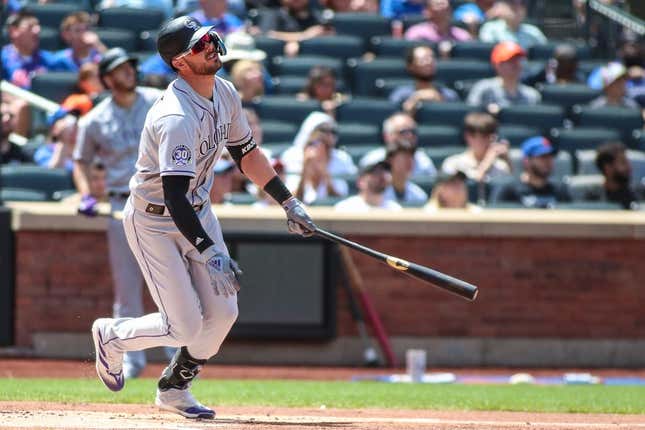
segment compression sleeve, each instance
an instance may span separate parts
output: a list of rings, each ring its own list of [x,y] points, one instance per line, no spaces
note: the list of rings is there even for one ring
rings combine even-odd
[[[205,231],[195,211],[186,197],[188,190],[191,178],[187,176],[173,175],[169,176],[162,176],[162,181],[164,196],[164,202],[169,211],[176,226],[186,239],[201,253],[209,247],[214,244],[212,240]]]

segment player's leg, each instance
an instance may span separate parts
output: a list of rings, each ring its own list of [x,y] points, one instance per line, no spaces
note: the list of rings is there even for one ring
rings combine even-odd
[[[128,244],[122,221],[111,218],[108,227],[107,235],[108,239],[109,258],[115,293],[113,312],[113,318],[132,317],[138,317],[143,315],[143,302],[142,298],[143,278],[137,262]],[[129,351],[124,353],[123,366],[123,374],[126,379],[137,377],[146,365],[145,351]],[[114,197],[109,200],[113,211],[123,211],[125,199],[118,197]]]

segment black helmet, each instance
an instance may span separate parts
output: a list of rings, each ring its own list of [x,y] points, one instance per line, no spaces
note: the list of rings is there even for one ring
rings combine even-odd
[[[135,57],[127,54],[124,48],[116,47],[110,49],[104,53],[99,65],[99,75],[104,85],[103,77],[116,68],[126,62],[130,62],[135,69],[139,60]]]
[[[214,30],[214,26],[202,26],[199,21],[189,16],[181,16],[170,21],[163,25],[158,34],[157,43],[157,48],[160,55],[165,62],[174,70],[174,68],[171,63],[173,58],[182,53],[187,51],[191,48],[207,33],[211,33],[217,36],[216,41],[216,48],[220,56],[226,54],[226,49],[223,42]]]

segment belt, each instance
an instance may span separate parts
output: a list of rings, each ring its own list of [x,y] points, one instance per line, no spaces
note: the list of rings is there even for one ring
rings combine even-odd
[[[130,200],[132,201],[134,208],[146,212],[146,213],[161,216],[170,216],[170,213],[164,205],[160,205],[148,202],[138,197],[134,196]],[[200,212],[207,202],[200,203],[202,204],[192,206],[195,212]]]
[[[130,192],[121,192],[111,191],[109,192],[108,193],[108,197],[116,197],[124,199],[126,199],[130,196]]]

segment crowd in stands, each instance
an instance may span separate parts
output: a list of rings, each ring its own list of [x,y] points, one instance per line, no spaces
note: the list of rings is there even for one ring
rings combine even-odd
[[[219,74],[236,85],[257,143],[269,155],[291,191],[307,205],[329,205],[343,211],[364,211],[374,208],[422,207],[431,212],[443,208],[460,208],[475,212],[487,207],[558,208],[578,202],[606,202],[608,207],[636,209],[645,197],[645,40],[625,35],[615,58],[597,58],[590,47],[574,38],[551,40],[529,12],[536,2],[527,0],[114,0],[66,2],[61,0],[3,0],[7,11],[1,59],[2,79],[60,103],[60,109],[43,117],[22,98],[3,91],[0,165],[29,164],[72,172],[78,120],[111,93],[105,91],[99,62],[108,49],[121,45],[138,60],[140,84],[164,89],[176,76],[155,51],[157,26],[174,16],[189,14],[205,24],[214,25],[228,48]],[[260,191],[249,185],[229,156],[214,165],[216,178],[211,200],[221,204],[251,203],[260,208],[273,203]],[[154,27],[132,28],[143,13]],[[108,21],[109,15],[123,10],[121,21]],[[17,145],[10,135],[27,138],[27,145]],[[584,8],[579,8],[576,20],[584,21]]]

